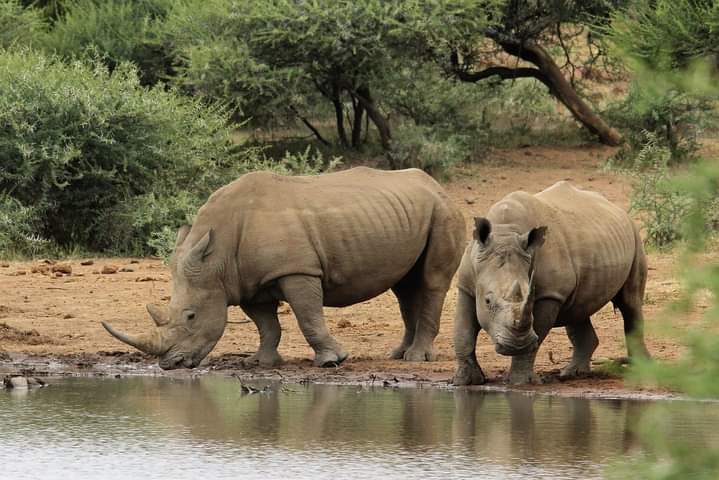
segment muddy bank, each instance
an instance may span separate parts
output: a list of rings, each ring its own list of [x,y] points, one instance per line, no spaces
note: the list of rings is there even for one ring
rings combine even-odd
[[[268,381],[291,384],[316,384],[397,388],[432,388],[503,392],[510,391],[531,394],[600,399],[630,399],[643,400],[680,399],[679,395],[665,390],[641,388],[625,384],[623,379],[598,372],[582,378],[559,381],[559,370],[543,373],[541,385],[513,386],[505,384],[502,375],[490,377],[488,383],[482,386],[454,387],[451,382],[452,375],[445,371],[416,373],[403,369],[376,370],[357,368],[350,362],[335,368],[314,368],[310,360],[287,364],[279,368],[246,367],[242,362],[246,355],[228,354],[210,358],[199,368],[192,370],[163,371],[157,365],[156,360],[137,352],[108,351],[95,353],[37,355],[20,353],[0,355],[0,377],[19,375],[41,377],[87,376],[94,377],[112,376],[117,377],[141,375],[180,378],[193,378],[203,375],[233,376],[245,384]]]

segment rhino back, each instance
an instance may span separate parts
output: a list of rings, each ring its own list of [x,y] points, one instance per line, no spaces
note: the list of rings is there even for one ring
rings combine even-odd
[[[292,274],[304,274],[322,277],[326,305],[343,306],[370,298],[388,289],[408,273],[424,250],[435,213],[451,208],[440,186],[424,173],[416,170],[384,172],[366,168],[357,168],[342,172],[312,177],[285,177],[263,172],[247,175],[227,187],[208,203],[217,205],[207,211],[221,227],[233,230],[237,261],[243,292],[252,292],[280,277]]]

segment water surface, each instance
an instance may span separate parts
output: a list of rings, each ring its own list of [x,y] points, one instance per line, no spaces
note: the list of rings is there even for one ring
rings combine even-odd
[[[505,393],[325,386],[275,386],[273,392],[242,396],[237,379],[206,376],[181,380],[164,377],[140,377],[116,379],[74,378],[54,381],[51,387],[28,391],[0,391],[0,470],[3,478],[24,479],[68,478],[141,479],[305,478],[310,479],[373,478],[387,479],[430,478],[537,478],[570,479],[600,478],[603,466],[620,456],[639,454],[644,448],[632,429],[641,418],[652,414],[651,402],[577,399]],[[719,405],[677,401],[666,402],[676,440],[719,442]]]

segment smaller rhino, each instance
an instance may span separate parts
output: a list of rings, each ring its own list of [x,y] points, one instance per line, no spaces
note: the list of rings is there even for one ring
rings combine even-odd
[[[642,309],[647,273],[647,263],[638,229],[626,212],[596,193],[578,189],[565,182],[560,182],[535,195],[522,192],[511,193],[490,208],[486,218],[475,218],[474,237],[466,249],[459,268],[458,295],[454,334],[457,368],[454,385],[483,384],[485,377],[476,359],[475,349],[479,329],[486,329],[498,354],[513,356],[508,381],[514,384],[539,382],[533,368],[537,350],[552,327],[565,327],[573,348],[573,356],[568,366],[561,370],[560,376],[565,378],[589,373],[592,355],[599,342],[589,317],[611,301],[622,313],[629,356],[649,357],[644,343]]]

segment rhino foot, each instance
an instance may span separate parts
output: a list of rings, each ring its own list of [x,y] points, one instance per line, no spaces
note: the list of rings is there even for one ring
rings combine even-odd
[[[275,367],[281,365],[283,361],[282,357],[276,351],[268,352],[259,351],[244,360],[243,364],[247,366]]]
[[[411,347],[405,351],[402,358],[406,361],[412,361],[416,362],[427,361],[433,361],[435,357],[433,352],[431,348],[424,349],[420,348]]]
[[[481,369],[477,366],[472,366],[462,365],[457,368],[455,375],[452,381],[453,385],[457,386],[474,385],[480,385],[486,383],[486,379]]]
[[[584,364],[579,365],[572,362],[561,370],[559,375],[560,379],[569,379],[583,376],[587,375],[591,372],[591,368],[588,362]]]
[[[326,368],[335,367],[342,363],[348,356],[348,353],[341,349],[336,350],[324,350],[317,352],[314,361],[314,366]]]
[[[510,370],[509,376],[505,378],[505,383],[512,385],[541,384],[543,383],[540,377],[533,372],[514,372]]]

